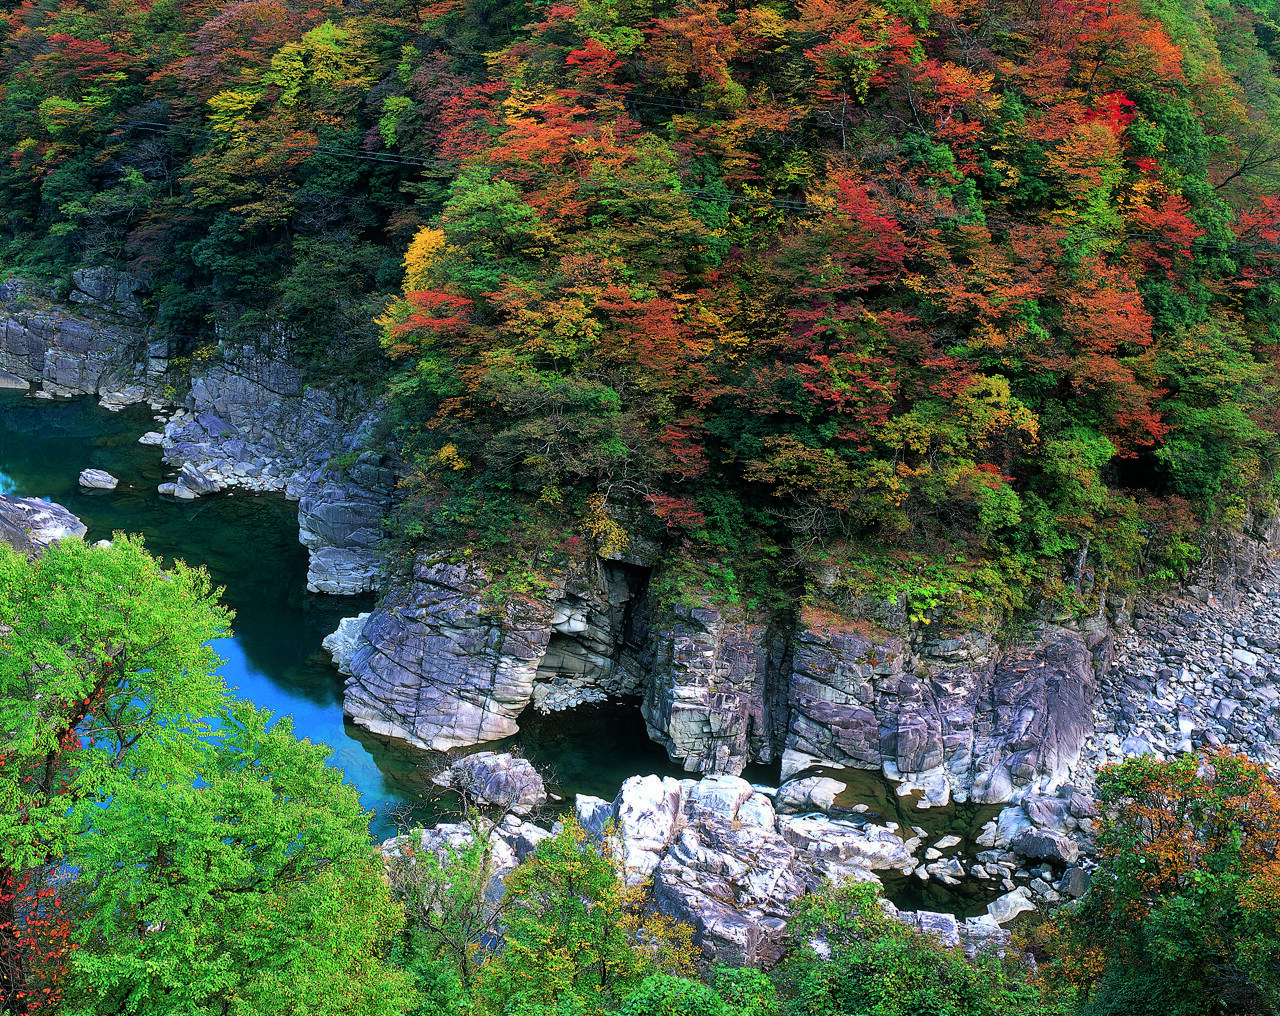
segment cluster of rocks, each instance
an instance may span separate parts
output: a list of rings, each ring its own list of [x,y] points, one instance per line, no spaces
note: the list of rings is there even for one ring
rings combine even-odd
[[[1194,749],[1224,745],[1271,766],[1280,768],[1280,588],[1263,585],[1244,590],[1229,602],[1184,600],[1142,606],[1121,644],[1115,665],[1101,676],[1095,708],[1095,723],[1084,749],[1079,776],[1084,781],[1105,764],[1148,752],[1164,758]]]
[[[879,874],[908,867],[922,837],[908,831],[906,840],[896,828],[817,815],[779,815],[774,809],[773,792],[730,775],[712,775],[697,781],[649,776],[628,778],[612,802],[580,795],[573,806],[577,820],[587,832],[609,846],[629,881],[652,880],[652,899],[659,910],[694,927],[696,939],[708,960],[735,965],[770,965],[781,957],[791,908],[800,897],[824,884],[852,880],[878,882]],[[1022,909],[1006,901],[986,915],[959,920],[943,913],[893,911],[904,921],[972,950],[1005,947],[1009,937],[1000,925]],[[521,801],[538,797],[518,759],[483,752],[457,762],[442,778],[443,785],[458,780],[493,788],[497,804],[511,800],[511,782],[522,788]],[[514,811],[489,826],[498,881],[560,826],[542,827]],[[382,847],[388,858],[406,857],[405,849],[441,851],[463,845],[474,833],[470,824],[446,823],[387,841]]]

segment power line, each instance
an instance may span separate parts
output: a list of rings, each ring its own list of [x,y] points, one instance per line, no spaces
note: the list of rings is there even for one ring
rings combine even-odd
[[[467,167],[461,160],[424,159],[387,152],[373,152],[320,144],[301,144],[283,139],[238,132],[234,134],[143,120],[120,120],[114,117],[77,110],[72,115],[105,123],[114,129],[126,128],[163,133],[172,133],[195,139],[225,141],[231,140],[248,141],[289,151],[320,154],[338,158],[348,158],[377,163],[402,165],[425,170],[455,173]],[[621,182],[584,176],[577,178],[577,183],[616,188],[623,191],[689,195],[706,202],[807,211],[811,210],[808,202],[781,198],[754,198],[750,196],[682,186],[678,192],[667,186],[636,181]],[[527,178],[553,182],[564,182],[566,176],[530,169],[508,170]],[[29,104],[3,102],[0,106],[27,113],[39,113],[39,107]]]
[[[401,165],[435,172],[456,173],[468,167],[462,160],[427,159],[387,152],[374,152],[323,144],[302,144],[268,136],[224,132],[144,120],[123,120],[103,114],[74,110],[73,115],[101,122],[116,130],[128,129],[175,134],[197,140],[225,141],[232,140],[259,142],[263,147],[385,164]],[[778,209],[805,214],[827,214],[831,208],[804,200],[777,198],[756,198],[746,195],[686,187],[676,191],[667,186],[636,181],[623,182],[584,176],[575,178],[531,169],[508,169],[509,174],[525,179],[559,183],[574,179],[578,184],[616,189],[623,192],[689,196],[711,203]],[[1175,241],[1160,233],[1105,232],[1010,218],[996,219],[984,215],[981,221],[990,228],[1005,229],[1021,226],[1062,229],[1068,236],[1106,241],[1142,241],[1170,247],[1225,251],[1280,252],[1280,244],[1237,240],[1226,242],[1195,238]],[[930,225],[961,224],[976,222],[970,215],[933,218]],[[39,113],[39,106],[5,101],[0,107],[26,113]],[[403,205],[360,196],[359,200],[395,208]]]

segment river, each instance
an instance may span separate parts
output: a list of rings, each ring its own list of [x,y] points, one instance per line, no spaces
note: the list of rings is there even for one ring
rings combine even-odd
[[[381,741],[345,720],[342,710],[342,679],[320,643],[342,618],[371,608],[372,598],[317,595],[306,592],[307,553],[297,539],[297,507],[280,496],[229,492],[190,502],[159,495],[157,485],[171,476],[157,447],[138,444],[138,437],[156,426],[149,410],[138,405],[112,414],[88,398],[61,400],[33,399],[18,391],[0,390],[0,492],[45,498],[63,504],[88,524],[88,540],[108,538],[116,531],[142,534],[150,550],[161,558],[206,566],[236,615],[233,637],[217,641],[224,680],[233,693],[277,714],[292,716],[296,735],[331,747],[330,763],[340,769],[371,813],[371,831],[380,838],[393,834],[404,822],[436,822],[451,812],[432,790],[421,752]],[[627,776],[651,773],[687,777],[647,735],[637,705],[588,707],[546,717],[528,710],[521,718],[521,734],[496,748],[515,746],[549,776],[552,789],[568,799],[577,792],[612,799]],[[918,812],[874,771],[841,775],[874,815],[927,828],[933,838],[955,832],[968,842],[999,808],[967,805]],[[966,880],[956,888],[904,878],[886,878],[887,891],[901,906],[980,914],[995,893],[991,885]],[[78,473],[86,467],[102,468],[121,480],[116,491],[87,491],[78,485]],[[752,767],[747,778],[775,782],[778,767]]]
[[[179,557],[192,565],[205,565],[236,614],[233,637],[216,643],[226,684],[235,694],[293,720],[296,735],[332,747],[331,764],[341,769],[373,814],[372,831],[379,837],[395,832],[397,819],[433,820],[440,817],[417,752],[381,742],[344,719],[341,706],[342,680],[320,643],[342,618],[371,608],[371,598],[316,595],[306,592],[307,553],[297,539],[297,507],[280,496],[233,492],[189,502],[159,495],[155,487],[170,476],[157,447],[137,444],[139,436],[157,426],[145,406],[110,414],[91,399],[47,400],[28,398],[21,391],[0,390],[0,492],[45,498],[63,504],[88,524],[88,540],[108,538],[116,531],[142,534],[150,550],[166,561]],[[649,772],[685,776],[647,736],[636,707],[586,708],[555,716],[525,715],[516,744],[537,765],[553,775],[553,785],[561,794],[588,793],[611,799],[626,776]],[[78,486],[78,473],[87,466],[104,469],[121,480],[116,491],[90,491]]]

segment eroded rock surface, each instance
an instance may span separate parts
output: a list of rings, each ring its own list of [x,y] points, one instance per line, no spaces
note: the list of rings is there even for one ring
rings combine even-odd
[[[481,599],[485,574],[465,564],[419,563],[409,584],[394,590],[364,624],[363,641],[349,661],[343,710],[365,729],[437,751],[500,738],[517,732],[515,719],[531,699],[536,672],[550,638],[550,611],[544,603],[513,599],[500,609],[493,609]]]
[[[438,786],[456,791],[470,804],[498,808],[517,816],[527,816],[548,802],[548,794],[543,780],[528,760],[508,753],[480,752],[464,756],[439,773],[433,780]]]
[[[642,706],[649,733],[689,770],[697,772],[741,772],[747,763],[772,761],[777,755],[778,732],[785,723],[785,706],[776,687],[782,651],[781,641],[771,632],[768,625],[739,614],[731,616],[712,606],[693,608],[676,607],[655,634],[654,663]]]
[[[55,542],[64,539],[81,539],[87,531],[85,524],[63,506],[35,498],[21,498],[0,494],[0,540],[19,552],[33,558]]]

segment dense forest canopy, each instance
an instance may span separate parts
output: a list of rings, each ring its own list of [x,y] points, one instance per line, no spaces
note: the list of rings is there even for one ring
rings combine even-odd
[[[679,584],[708,584],[732,602],[803,588],[805,576],[837,563],[844,593],[904,594],[919,617],[940,606],[992,617],[1030,605],[1030,589],[1070,610],[1101,580],[1168,579],[1193,564],[1207,535],[1237,528],[1274,501],[1277,428],[1275,260],[1280,251],[1280,9],[1264,0],[999,0],[737,2],[448,0],[292,3],[288,0],[31,0],[5,4],[0,100],[0,263],[6,271],[65,280],[77,266],[111,265],[151,279],[147,300],[159,326],[196,345],[284,331],[314,373],[388,384],[398,439],[411,465],[396,530],[407,542],[476,546],[519,579],[590,548],[614,557],[659,546],[684,563]]]

